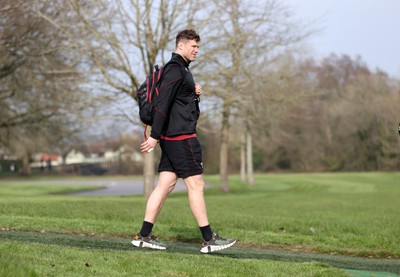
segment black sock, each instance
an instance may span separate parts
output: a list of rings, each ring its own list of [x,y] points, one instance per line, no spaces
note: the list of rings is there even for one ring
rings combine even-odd
[[[145,237],[149,236],[152,231],[153,225],[155,224],[145,221],[144,221],[141,229],[140,234],[143,237]]]
[[[203,239],[206,241],[210,241],[212,239],[212,235],[213,233],[211,229],[210,225],[206,225],[208,226],[199,227],[202,234]]]

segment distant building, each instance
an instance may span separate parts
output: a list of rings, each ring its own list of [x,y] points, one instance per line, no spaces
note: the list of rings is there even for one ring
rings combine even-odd
[[[137,150],[138,146],[134,144],[134,140],[128,140],[129,143],[125,143],[120,140],[110,140],[108,141],[78,146],[66,153],[63,157],[59,155],[44,153],[35,154],[31,163],[31,168],[35,170],[48,171],[55,171],[67,173],[72,173],[84,175],[120,174],[141,173],[143,158],[142,154]]]
[[[20,169],[22,164],[20,160],[14,155],[10,153],[5,149],[0,147],[0,174],[10,174],[18,173]]]

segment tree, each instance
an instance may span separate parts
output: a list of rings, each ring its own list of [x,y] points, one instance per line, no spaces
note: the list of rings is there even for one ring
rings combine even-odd
[[[90,73],[98,75],[92,85],[114,97],[123,95],[131,100],[136,100],[136,90],[146,75],[151,73],[156,63],[165,63],[166,56],[165,51],[170,44],[174,49],[173,38],[181,26],[190,27],[196,15],[196,9],[191,8],[196,5],[196,1],[190,0],[159,1],[141,0],[122,1],[124,0],[95,1],[66,0],[65,4],[77,17],[77,21],[72,28],[68,22],[58,23],[52,18],[40,13],[45,18],[67,36],[70,44],[75,45],[77,51],[91,63]],[[149,196],[154,184],[154,153],[145,154],[144,173],[145,196]],[[136,125],[141,125],[137,116],[131,116],[135,111],[130,105],[129,108],[134,112],[128,113],[121,107],[121,113],[131,122]],[[78,32],[73,30],[78,28]]]
[[[30,154],[38,149],[48,148],[48,145],[56,145],[65,142],[65,137],[74,134],[79,127],[80,118],[83,111],[87,109],[86,105],[90,106],[86,97],[79,86],[82,80],[79,74],[78,64],[73,53],[67,51],[64,46],[64,39],[54,27],[31,10],[35,9],[48,12],[56,16],[57,12],[56,4],[48,2],[38,3],[25,3],[21,1],[2,1],[0,5],[1,25],[0,51],[1,55],[0,74],[0,144],[18,155],[23,160],[23,173],[29,174],[30,170],[29,164]]]
[[[265,102],[255,102],[255,94],[259,93],[258,76],[257,72],[273,63],[286,47],[300,41],[312,33],[300,23],[296,25],[287,19],[288,9],[276,1],[264,1],[262,4],[254,0],[251,4],[238,1],[215,0],[209,5],[209,9],[218,12],[207,26],[206,39],[209,43],[206,50],[207,70],[210,74],[204,73],[203,77],[210,83],[209,88],[219,99],[221,127],[220,168],[220,182],[221,190],[225,192],[229,191],[228,172],[228,152],[230,123],[233,117],[240,117],[244,123],[245,130],[251,130],[249,122],[253,121],[252,112],[255,103],[265,107]],[[246,134],[247,138],[251,140],[251,134]],[[252,171],[252,166],[248,165],[248,170]],[[252,155],[249,153],[250,160]]]
[[[264,154],[271,159],[264,165],[263,169],[284,169],[300,171],[383,170],[396,170],[399,166],[399,147],[395,128],[397,124],[396,111],[399,95],[399,82],[390,78],[383,72],[370,70],[360,57],[352,58],[346,55],[331,55],[317,62],[311,59],[289,63],[288,67],[282,68],[282,72],[291,72],[290,81],[284,81],[286,87],[280,87],[276,94],[294,95],[302,90],[302,101],[293,101],[290,106],[285,105],[285,117],[279,116],[275,117],[277,124],[273,126],[270,143],[271,148]]]

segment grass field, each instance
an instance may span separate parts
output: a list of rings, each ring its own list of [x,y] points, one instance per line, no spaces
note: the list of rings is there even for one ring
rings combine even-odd
[[[141,196],[105,197],[80,197],[62,195],[68,192],[88,189],[88,186],[76,185],[82,178],[71,179],[71,185],[12,184],[6,180],[0,180],[0,276],[261,276],[397,276],[400,272],[400,200],[400,173],[339,173],[335,174],[269,174],[256,176],[256,184],[251,187],[241,184],[237,176],[231,176],[231,193],[225,194],[218,191],[218,176],[206,176],[207,182],[215,186],[205,192],[210,221],[214,230],[226,237],[234,237],[239,239],[237,246],[217,254],[200,255],[200,235],[189,209],[186,193],[173,193],[168,199],[154,229],[160,240],[166,241],[169,248],[163,252],[133,248],[129,243],[133,234],[139,230],[143,217],[146,200]],[[341,270],[335,267],[342,267],[356,271]]]

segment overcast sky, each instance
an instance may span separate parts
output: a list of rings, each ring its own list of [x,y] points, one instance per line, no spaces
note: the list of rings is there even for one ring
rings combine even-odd
[[[325,57],[331,53],[342,54],[347,54],[353,58],[360,54],[363,61],[373,70],[379,68],[394,77],[400,78],[400,0],[280,0],[284,3],[291,7],[299,19],[309,20],[316,19],[318,22],[317,26],[323,28],[322,33],[309,40],[309,44],[319,57]]]

